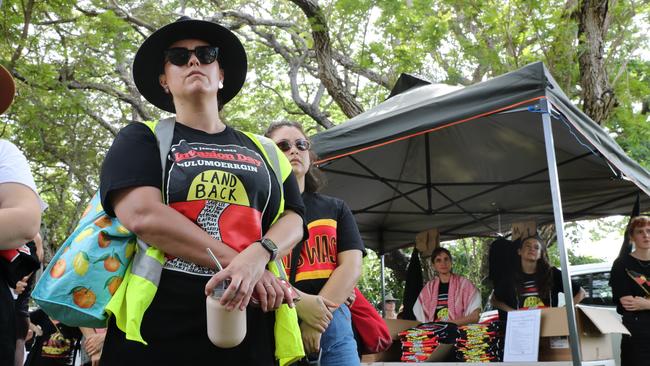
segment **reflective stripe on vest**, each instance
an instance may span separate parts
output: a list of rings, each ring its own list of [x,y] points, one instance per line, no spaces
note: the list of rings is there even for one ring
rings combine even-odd
[[[139,276],[151,282],[157,287],[159,284],[163,265],[165,261],[163,252],[158,249],[147,244],[138,237],[137,243],[138,247],[138,251],[135,253],[133,261],[132,274]]]

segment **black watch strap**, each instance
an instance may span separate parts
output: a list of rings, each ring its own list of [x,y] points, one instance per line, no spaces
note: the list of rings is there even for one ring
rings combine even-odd
[[[260,242],[263,248],[267,250],[270,254],[270,258],[269,262],[274,261],[277,257],[278,253],[278,249],[276,244],[270,239],[268,238],[261,238]]]

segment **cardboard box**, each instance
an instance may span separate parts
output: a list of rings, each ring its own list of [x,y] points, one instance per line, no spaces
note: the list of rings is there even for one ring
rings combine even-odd
[[[580,342],[582,361],[589,361],[604,360],[613,358],[613,354],[611,338],[612,333],[630,334],[612,311],[604,308],[576,305],[576,319]],[[570,361],[572,358],[569,341],[569,333],[566,309],[562,308],[548,308],[542,309],[540,339],[539,361]]]

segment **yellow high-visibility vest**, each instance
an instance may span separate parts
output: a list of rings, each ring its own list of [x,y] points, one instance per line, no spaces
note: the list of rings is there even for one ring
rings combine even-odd
[[[157,290],[165,259],[164,253],[160,249],[150,246],[138,238],[136,252],[133,260],[127,269],[122,283],[106,307],[106,311],[115,317],[116,326],[125,333],[127,339],[140,342],[146,345],[146,341],[142,338],[140,330],[144,314],[152,302]],[[296,310],[284,304],[275,311],[275,324],[274,328],[275,342],[275,355],[281,366],[287,365],[304,357],[304,352]],[[284,203],[283,182],[288,178],[292,171],[291,165],[284,155],[270,139],[250,133],[244,132],[247,137],[251,139],[263,154],[279,184],[281,194],[279,208],[273,217],[272,224],[279,219],[284,210]],[[173,135],[174,119],[166,119],[159,122],[143,122],[155,133],[162,154],[167,155],[171,145],[171,139]],[[283,266],[274,261],[268,264],[268,269],[277,276],[287,279]]]

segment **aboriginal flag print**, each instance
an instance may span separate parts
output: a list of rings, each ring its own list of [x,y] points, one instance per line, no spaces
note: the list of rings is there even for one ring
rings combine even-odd
[[[169,205],[198,225],[214,238],[220,240],[237,251],[243,250],[251,243],[260,239],[262,235],[262,217],[268,203],[271,190],[271,178],[269,170],[260,154],[246,147],[235,145],[219,145],[200,143],[190,143],[183,140],[172,147],[170,154],[171,163],[166,186],[166,198]],[[166,263],[165,268],[198,274],[213,274],[212,270],[178,258],[172,258]]]
[[[648,279],[645,275],[632,270],[626,269],[626,271],[629,277],[643,290],[646,295],[646,296],[650,296],[650,279]]]

